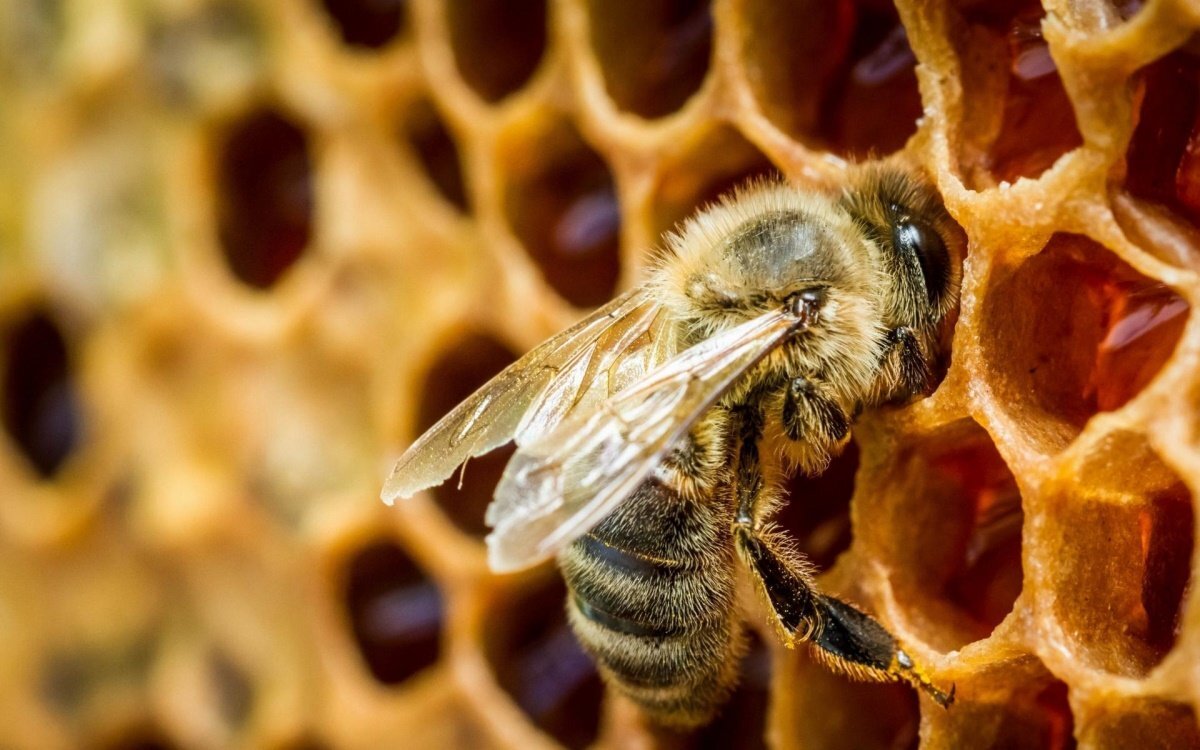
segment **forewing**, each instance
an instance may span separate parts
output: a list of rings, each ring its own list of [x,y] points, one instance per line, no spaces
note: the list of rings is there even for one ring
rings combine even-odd
[[[380,495],[388,504],[444,481],[465,460],[492,450],[517,437],[528,443],[545,433],[582,404],[599,400],[593,393],[609,395],[625,355],[636,364],[658,356],[664,340],[652,338],[664,332],[666,315],[643,287],[624,294],[565,331],[549,339],[512,364],[452,410],[409,447],[396,464]],[[628,347],[606,349],[624,344]]]
[[[705,412],[743,374],[786,339],[798,324],[796,318],[781,311],[764,315],[685,350],[589,412],[582,411],[541,438],[521,448],[509,462],[487,514],[494,531],[488,536],[489,560],[494,570],[514,570],[539,562],[596,525],[647,478],[667,453]]]
[[[586,413],[604,400],[638,379],[665,360],[674,349],[667,310],[648,302],[636,308],[602,332],[589,345],[577,347],[566,356],[555,362],[556,372],[543,390],[536,394],[516,430],[515,439],[518,446],[528,445],[547,434],[572,413]]]

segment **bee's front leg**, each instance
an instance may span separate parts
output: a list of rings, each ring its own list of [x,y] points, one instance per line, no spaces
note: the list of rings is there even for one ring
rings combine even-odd
[[[825,393],[825,385],[815,378],[795,377],[785,387],[782,404],[781,420],[785,433],[790,440],[811,442],[814,446],[833,445],[841,441],[849,431],[850,421],[844,409]]]
[[[897,359],[900,384],[900,392],[905,396],[916,396],[924,393],[928,390],[931,378],[930,365],[912,328],[901,326],[888,331],[886,341],[887,347],[884,354],[885,362],[892,358]]]
[[[930,682],[923,671],[879,622],[851,605],[815,590],[811,567],[794,553],[789,553],[781,532],[774,528],[765,533],[746,522],[735,522],[734,536],[739,556],[752,572],[758,588],[767,603],[775,625],[785,645],[790,648],[803,641],[813,645],[813,654],[824,664],[853,678],[880,681],[905,681],[924,691],[941,707],[948,707],[954,700],[954,687],[947,693]]]

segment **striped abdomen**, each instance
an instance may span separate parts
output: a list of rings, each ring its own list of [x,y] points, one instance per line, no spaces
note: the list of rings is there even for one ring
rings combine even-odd
[[[567,609],[578,638],[596,660],[612,686],[632,698],[660,723],[691,726],[706,721],[724,701],[735,679],[742,645],[741,624],[734,605],[733,548],[731,538],[732,504],[717,497],[691,501],[662,480],[651,479],[598,526],[565,550],[558,559],[571,593]]]

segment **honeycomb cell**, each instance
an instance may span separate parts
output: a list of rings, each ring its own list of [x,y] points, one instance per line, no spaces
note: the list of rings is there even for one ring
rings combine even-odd
[[[128,686],[144,680],[149,670],[154,653],[154,643],[147,637],[104,647],[80,646],[58,650],[46,657],[38,677],[38,692],[49,707],[65,715],[81,712],[108,693],[115,693]]]
[[[271,288],[300,257],[311,237],[314,206],[311,163],[307,138],[302,128],[276,109],[262,109],[244,117],[230,127],[219,150],[216,176],[218,235],[229,269],[241,281],[254,289]]]
[[[973,178],[975,187],[983,187],[991,180],[1011,183],[1021,177],[1036,178],[1064,154],[1082,144],[1073,109],[1041,31],[1044,10],[1036,0],[995,3],[970,1],[957,3],[970,30],[956,41],[963,64],[967,138],[983,153],[963,155],[967,162],[989,174],[989,179]],[[1005,60],[1006,66],[995,65],[996,60]]]
[[[1035,676],[1028,675],[1024,669],[1007,674],[999,669],[985,669],[976,682],[962,688],[951,710],[930,713],[930,735],[938,739],[931,746],[941,748],[969,747],[990,750],[1006,750],[1010,748],[1038,748],[1042,750],[1068,750],[1075,747],[1074,730],[1075,719],[1069,706],[1067,685],[1050,677],[1039,664]]]
[[[3,365],[3,425],[11,440],[38,476],[47,480],[56,474],[82,438],[82,420],[66,341],[50,314],[43,310],[32,310],[9,327],[4,336]]]
[[[1134,196],[1160,203],[1194,224],[1200,219],[1200,58],[1181,50],[1158,60],[1140,71],[1135,83],[1136,125],[1125,158],[1125,187]]]
[[[567,748],[583,748],[595,741],[598,732],[603,686],[593,664],[574,638],[566,619],[565,604],[566,590],[558,576],[499,605],[499,610],[488,617],[485,652],[499,683],[525,714],[541,729]]]
[[[617,0],[588,0],[591,45],[603,71],[608,94],[619,109],[647,118],[656,118],[675,112],[701,87],[708,70],[712,45],[713,23],[709,0]]]
[[[603,159],[585,144],[573,127],[561,123],[537,137],[514,144],[509,154],[509,181],[505,190],[505,208],[510,224],[549,284],[568,302],[581,307],[595,306],[609,299],[614,292],[620,271],[619,248],[621,221],[620,207],[613,179]]]
[[[953,426],[927,442],[906,443],[893,459],[894,463],[864,477],[869,484],[859,495],[863,504],[855,510],[856,532],[867,540],[868,546],[893,563],[893,582],[901,596],[938,605],[936,617],[946,628],[941,645],[956,647],[988,635],[1010,611],[1022,588],[1022,504],[1015,480],[986,433],[974,423]],[[881,493],[890,496],[881,502]]]
[[[451,0],[445,7],[453,51],[460,75],[477,94],[488,102],[497,102],[521,88],[534,73],[543,57],[547,43],[547,12],[545,0]]]
[[[286,743],[279,746],[276,750],[332,750],[332,746],[317,737],[305,736],[300,738]]]
[[[779,177],[780,173],[765,155],[733,128],[723,126],[708,133],[694,148],[680,158],[664,166],[656,183],[652,219],[652,228],[657,236],[673,228],[704,206],[713,202],[736,187],[760,178]]]
[[[941,478],[957,484],[959,492],[973,504],[973,514],[961,551],[960,564],[945,585],[945,597],[970,615],[988,632],[997,626],[1010,611],[1023,586],[1021,531],[1024,519],[1020,496],[1013,477],[990,441],[981,435],[958,450],[940,455],[935,460],[934,472]]]
[[[823,2],[819,0],[789,0],[783,3],[766,0],[748,0],[741,10],[743,17],[741,46],[748,76],[759,106],[778,127],[793,136],[813,136],[818,130],[822,114],[821,103],[838,71],[848,56],[854,32],[856,9],[852,1]],[[802,25],[794,22],[799,18],[806,20]]]
[[[754,0],[746,4],[743,47],[750,80],[760,106],[774,123],[794,137],[817,138],[835,152],[855,158],[898,150],[914,131],[922,110],[915,73],[916,61],[894,7],[889,2],[792,0],[785,2]],[[793,22],[803,17],[803,25]]]
[[[418,412],[417,434],[429,428],[439,419],[516,359],[516,355],[507,347],[493,338],[482,334],[469,334],[460,339],[433,364],[426,375]],[[488,532],[484,519],[485,511],[506,464],[515,449],[503,447],[488,454],[471,459],[464,469],[433,490],[434,498],[450,520],[464,533],[481,538]]]
[[[97,745],[102,750],[173,750],[178,746],[169,740],[166,734],[152,726],[132,728],[120,733],[118,737]]]
[[[1145,0],[1112,0],[1110,3],[1122,21],[1128,21],[1138,14],[1145,4]]]
[[[441,626],[443,614],[441,598],[437,586],[423,574],[400,547],[388,540],[378,540],[360,549],[347,563],[344,581],[344,599],[348,620],[365,665],[378,681],[390,685],[399,684],[435,663],[439,655]]]
[[[1173,353],[1190,309],[1186,302],[1163,284],[1145,278],[1097,243],[1076,235],[1058,234],[1037,254],[1012,271],[998,274],[984,307],[981,340],[992,371],[987,374],[999,403],[1008,411],[1015,422],[1025,426],[1026,436],[1045,451],[1056,450],[1072,439],[1095,412],[1117,410],[1141,391],[1154,377]]]
[[[1193,708],[1185,704],[1164,700],[1149,698],[1102,706],[1081,717],[1081,740],[1086,746],[1102,750],[1116,750],[1135,747],[1150,750],[1200,747],[1200,731]]]
[[[1182,484],[1141,497],[1125,498],[1124,502],[1095,500],[1067,490],[1054,501],[1058,515],[1044,542],[1055,563],[1048,567],[1054,592],[1054,614],[1068,635],[1075,655],[1098,669],[1129,676],[1143,675],[1160,661],[1175,644],[1184,592],[1188,585],[1193,544],[1193,514],[1190,495]],[[1087,529],[1087,534],[1070,533],[1072,529]]]
[[[852,539],[850,515],[850,502],[854,492],[855,477],[859,463],[859,449],[852,440],[841,455],[833,459],[828,468],[813,478],[797,472],[789,479],[786,486],[787,500],[773,519],[798,542],[800,550],[819,572],[828,569],[849,546]]]
[[[443,198],[464,213],[468,209],[461,162],[457,146],[433,105],[425,98],[410,106],[405,115],[402,128],[404,138],[419,159],[426,175]]]
[[[378,49],[386,46],[394,39],[404,33],[407,20],[407,0],[319,0],[321,6],[332,22],[344,43],[351,47]]]
[[[914,132],[923,111],[915,73],[916,59],[909,45],[907,34],[891,4],[859,0],[858,14],[847,58],[835,76],[821,107],[821,137],[834,151],[854,159],[889,153],[900,149]]]
[[[245,723],[254,707],[254,686],[249,677],[228,655],[222,652],[216,652],[210,658],[209,665],[220,716],[230,727],[239,727]]]
[[[821,750],[838,750],[842,748],[881,749],[912,749],[918,746],[919,715],[917,695],[913,689],[902,685],[859,682],[833,672],[814,661],[802,651],[784,654],[784,686],[775,694],[782,703],[774,708],[774,725],[788,742],[782,746]]]

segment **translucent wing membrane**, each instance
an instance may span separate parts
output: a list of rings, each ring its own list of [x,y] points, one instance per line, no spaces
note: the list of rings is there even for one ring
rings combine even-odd
[[[804,322],[783,309],[757,318],[689,348],[589,411],[581,410],[538,439],[523,446],[509,462],[487,516],[494,530],[488,537],[490,563],[495,570],[515,570],[541,561],[597,524],[648,477],[668,451],[741,375],[750,369]]]
[[[444,481],[464,460],[487,452],[516,438],[521,445],[538,439],[574,411],[598,402],[669,356],[666,314],[641,287],[621,296],[567,330],[551,338],[508,367],[436,423],[401,456],[381,493],[388,504]]]

